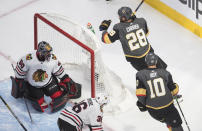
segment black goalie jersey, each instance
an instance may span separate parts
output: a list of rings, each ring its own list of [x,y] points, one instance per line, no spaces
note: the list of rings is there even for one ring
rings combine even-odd
[[[161,109],[166,107],[173,103],[173,96],[177,94],[179,90],[177,84],[173,83],[173,80],[171,74],[167,71],[163,69],[146,69],[139,71],[136,75],[136,95],[138,98],[138,100],[148,108],[157,109]]]
[[[103,32],[102,41],[107,44],[109,44],[117,40],[120,40],[125,56],[128,57],[141,58],[145,56],[150,50],[150,45],[146,37],[149,31],[148,30],[147,24],[144,18],[135,18],[133,22],[121,22],[115,25],[114,24],[113,30],[109,33],[106,31]]]

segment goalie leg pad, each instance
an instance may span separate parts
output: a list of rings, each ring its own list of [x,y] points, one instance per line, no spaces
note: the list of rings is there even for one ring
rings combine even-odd
[[[24,94],[26,86],[26,82],[25,84],[24,80],[18,80],[16,79],[12,76],[10,76],[12,82],[12,86],[11,95],[15,98],[22,98]]]
[[[44,112],[45,109],[48,108],[48,105],[45,101],[43,96],[42,98],[41,98],[38,100],[32,98],[28,98],[31,100],[32,105],[34,109],[40,112]]]

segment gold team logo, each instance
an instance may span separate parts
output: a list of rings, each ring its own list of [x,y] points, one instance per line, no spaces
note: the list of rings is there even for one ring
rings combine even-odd
[[[34,72],[32,76],[33,80],[35,80],[35,82],[41,82],[47,78],[48,78],[48,74],[46,73],[47,72],[40,69],[39,69],[35,72]]]

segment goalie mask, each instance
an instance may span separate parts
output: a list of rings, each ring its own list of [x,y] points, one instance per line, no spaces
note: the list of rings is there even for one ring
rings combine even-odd
[[[52,47],[49,45],[50,44],[44,41],[40,41],[42,42],[39,42],[37,50],[37,55],[40,61],[45,61],[45,60],[49,61],[52,54]]]
[[[119,18],[121,22],[124,22],[134,17],[134,13],[132,11],[130,7],[121,7],[118,11]]]
[[[98,94],[96,98],[95,98],[97,102],[100,106],[102,106],[109,103],[109,96],[105,94],[101,94],[103,93],[99,94]]]

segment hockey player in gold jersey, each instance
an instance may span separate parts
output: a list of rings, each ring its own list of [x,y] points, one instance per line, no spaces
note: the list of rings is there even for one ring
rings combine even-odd
[[[125,56],[126,60],[131,63],[131,64],[135,69],[139,71],[139,70],[147,68],[147,66],[144,60],[146,55],[150,52],[154,52],[154,51],[149,42],[147,38],[147,36],[149,33],[149,29],[148,29],[146,20],[143,18],[137,18],[129,7],[121,7],[118,11],[120,21],[121,22],[114,25],[113,30],[108,33],[107,30],[111,24],[111,20],[104,20],[99,27],[100,31],[103,31],[102,36],[102,41],[107,44],[110,44],[116,41],[116,40],[120,40]],[[162,60],[160,58],[157,64],[157,67],[166,69],[167,66],[165,62]]]
[[[148,53],[145,58],[145,62],[147,63],[148,67],[147,69],[144,69],[136,73],[136,95],[138,99],[137,104],[138,108],[139,107],[140,111],[148,111],[151,116],[155,119],[161,122],[166,123],[168,128],[169,128],[169,131],[183,131],[183,129],[181,125],[182,123],[181,117],[180,117],[179,113],[175,107],[173,103],[173,97],[177,95],[179,90],[179,88],[177,84],[173,82],[172,76],[169,72],[164,69],[158,69],[156,65],[158,60],[158,56],[153,53]]]

